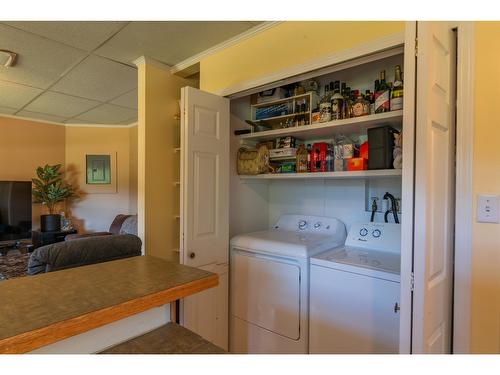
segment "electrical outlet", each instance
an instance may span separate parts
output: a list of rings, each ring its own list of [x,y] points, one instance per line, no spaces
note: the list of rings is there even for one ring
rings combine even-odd
[[[477,195],[477,222],[484,223],[499,223],[499,195]]]

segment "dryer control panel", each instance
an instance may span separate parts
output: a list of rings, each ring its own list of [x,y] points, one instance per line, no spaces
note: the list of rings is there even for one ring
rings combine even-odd
[[[370,222],[368,223],[353,223],[348,233],[345,245],[349,247],[364,248],[375,250],[400,253],[401,239],[401,224],[383,223],[378,223]]]
[[[274,227],[274,228],[288,231],[295,231],[307,233],[320,233],[325,234],[346,233],[345,226],[339,219],[332,217],[327,217],[307,215],[289,215],[287,214],[280,217]]]

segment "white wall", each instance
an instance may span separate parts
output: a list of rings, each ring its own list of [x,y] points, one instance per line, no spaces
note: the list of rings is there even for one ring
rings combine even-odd
[[[371,213],[365,210],[365,180],[328,180],[274,181],[269,185],[268,214],[269,225],[272,226],[282,214],[298,214],[336,217],[345,223],[348,231],[352,223],[370,220]],[[387,191],[400,196],[400,182],[388,180],[384,182],[380,179],[377,183],[378,191]],[[374,221],[383,222],[383,214],[377,213]],[[389,222],[393,222],[392,214],[389,218]]]

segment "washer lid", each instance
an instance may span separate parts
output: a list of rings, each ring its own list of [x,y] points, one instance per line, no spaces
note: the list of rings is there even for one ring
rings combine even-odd
[[[345,230],[329,234],[304,232],[300,231],[290,231],[278,229],[273,229],[235,236],[231,240],[231,246],[247,250],[276,255],[282,255],[282,256],[306,258],[332,248],[337,247],[343,244],[345,240]]]
[[[342,246],[342,247],[322,253],[311,258],[311,264],[316,264],[329,267],[328,262],[343,264],[378,271],[399,275],[400,273],[400,254],[397,253],[372,250]]]

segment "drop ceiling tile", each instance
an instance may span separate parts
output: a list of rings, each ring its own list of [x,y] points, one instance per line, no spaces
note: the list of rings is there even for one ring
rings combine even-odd
[[[73,123],[73,120],[84,122],[88,124],[115,124],[128,119],[132,118],[137,115],[137,112],[138,111],[109,104],[103,104],[82,114],[73,119],[67,121],[67,123]]]
[[[0,114],[14,115],[13,114],[18,111],[17,109],[1,106],[0,107]]]
[[[128,22],[114,22],[106,21],[102,22],[82,21],[19,21],[17,22],[5,22],[6,24],[50,39],[61,43],[88,51],[90,51],[96,48],[110,37]]]
[[[131,22],[110,40],[95,51],[96,54],[129,64],[140,56],[147,56],[170,65],[174,65],[179,62],[245,31],[254,26],[251,22],[242,21],[234,22],[214,21],[194,22],[180,21],[164,21],[160,22]]]
[[[43,90],[23,85],[5,81],[0,81],[0,106],[20,109],[30,101],[43,92]],[[0,70],[0,78],[2,75],[2,70]]]
[[[100,102],[58,93],[56,92],[46,91],[23,109],[30,111],[67,118],[74,117],[95,107],[102,103]]]
[[[114,98],[137,87],[137,69],[103,58],[95,56],[88,56],[85,60],[72,70],[50,89],[53,91],[104,102]]]
[[[0,48],[12,51],[18,54],[17,64],[13,67],[0,70],[0,79],[23,84],[40,88],[47,88],[64,74],[67,70],[85,57],[85,52],[26,32],[0,23]]]
[[[136,123],[137,123],[138,119],[137,116],[136,116],[129,119],[122,121],[118,122],[117,125],[130,125]]]
[[[111,104],[119,105],[124,107],[136,109],[138,108],[138,94],[137,89],[122,95],[115,99],[109,102]]]
[[[53,122],[62,123],[68,118],[64,117],[51,115],[29,111],[23,110],[24,111],[20,111],[15,115],[17,116],[29,118],[37,120],[41,120]]]

